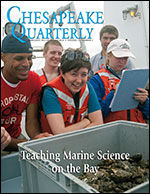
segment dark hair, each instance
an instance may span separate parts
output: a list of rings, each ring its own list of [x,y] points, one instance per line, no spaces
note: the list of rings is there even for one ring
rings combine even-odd
[[[48,47],[49,45],[53,45],[62,47],[63,50],[63,47],[61,43],[57,40],[52,39],[50,40],[49,40],[45,43],[44,48],[45,49],[43,49],[45,53],[48,51]]]
[[[91,71],[91,66],[89,54],[87,53],[82,52],[82,50],[80,49],[74,49],[70,48],[66,50],[65,51],[62,57],[61,58],[60,64],[61,62],[60,69],[61,69],[63,74],[65,74],[65,73],[70,71],[74,69],[78,70],[83,67],[87,68],[89,73],[90,69]],[[69,58],[69,54],[71,56],[73,53],[74,58],[70,60]]]
[[[103,27],[100,32],[100,39],[101,39],[103,34],[105,33],[114,34],[116,37],[117,39],[119,35],[119,33],[116,27],[112,25],[107,25]]]

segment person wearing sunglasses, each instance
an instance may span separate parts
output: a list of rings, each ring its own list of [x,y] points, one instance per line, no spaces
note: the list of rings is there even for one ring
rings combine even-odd
[[[41,100],[42,106],[45,116],[42,121],[42,125],[43,132],[50,132],[55,135],[62,133],[69,132],[89,127],[98,125],[103,124],[103,120],[102,116],[101,107],[99,103],[95,92],[90,83],[87,83],[88,75],[91,68],[90,58],[88,54],[83,52],[79,49],[67,49],[63,55],[61,59],[60,72],[60,76],[49,82],[43,87]]]

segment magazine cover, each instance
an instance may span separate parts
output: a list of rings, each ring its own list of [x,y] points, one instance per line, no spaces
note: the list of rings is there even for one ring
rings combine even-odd
[[[140,83],[133,94],[134,101],[139,105],[134,109],[111,111],[110,105],[121,80],[124,71],[139,69],[149,70],[149,1],[36,1],[1,1],[1,130],[1,193],[133,193],[140,192],[149,194],[149,81],[145,88],[141,88]],[[126,93],[132,84],[131,78],[125,82],[128,87],[121,90]],[[143,79],[138,76],[138,81]]]

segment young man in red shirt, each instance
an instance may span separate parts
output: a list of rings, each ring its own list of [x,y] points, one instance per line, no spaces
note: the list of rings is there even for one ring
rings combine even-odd
[[[14,150],[12,151],[18,150],[17,144],[27,140],[21,133],[21,124],[22,112],[26,109],[26,123],[25,125],[28,136],[32,139],[34,139],[51,136],[50,134],[46,133],[40,133],[40,125],[38,121],[38,114],[39,98],[41,89],[41,85],[39,76],[35,73],[30,71],[32,64],[32,49],[30,41],[26,35],[23,36],[21,33],[15,32],[15,36],[12,34],[7,35],[2,41],[1,58],[4,63],[4,65],[1,70],[1,127],[4,127],[11,136],[11,141],[5,150]]]

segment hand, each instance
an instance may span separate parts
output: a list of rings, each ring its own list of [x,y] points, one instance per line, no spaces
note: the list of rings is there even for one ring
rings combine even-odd
[[[43,132],[45,133],[41,133],[35,136],[33,139],[37,139],[47,137],[53,136],[54,135],[47,132]]]
[[[88,119],[90,118],[84,118],[83,120],[85,123],[85,127],[86,127],[92,122]]]
[[[3,150],[11,141],[11,137],[7,131],[6,131],[4,127],[1,127],[1,150]]]
[[[144,104],[146,101],[148,97],[148,93],[147,90],[140,88],[138,88],[138,91],[140,92],[135,92],[134,94],[134,98],[140,102],[140,104],[144,105]]]

